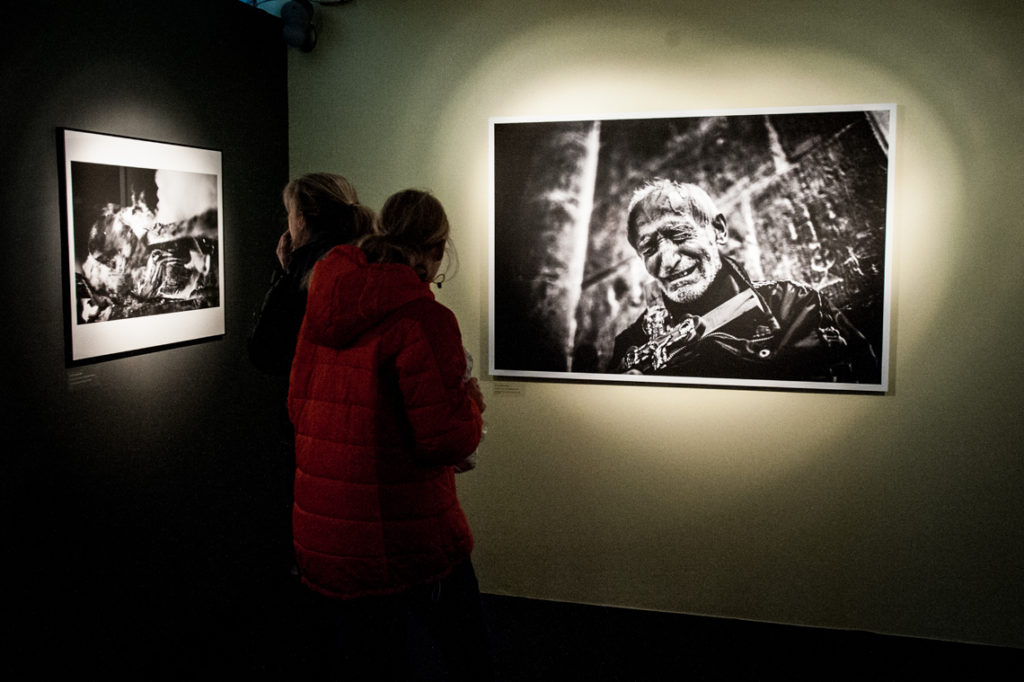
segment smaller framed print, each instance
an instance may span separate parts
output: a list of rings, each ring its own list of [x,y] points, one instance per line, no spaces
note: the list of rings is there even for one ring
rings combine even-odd
[[[61,153],[62,207],[66,254],[66,314],[69,364],[147,350],[224,335],[223,238],[221,152],[213,150],[62,128],[57,131]]]

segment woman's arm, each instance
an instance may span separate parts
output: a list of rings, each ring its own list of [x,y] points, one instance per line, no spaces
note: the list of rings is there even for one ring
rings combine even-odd
[[[461,337],[454,314],[443,306],[431,300],[420,306],[410,321],[402,347],[396,359],[399,383],[407,416],[413,431],[417,455],[429,463],[452,465],[461,462],[476,449],[481,437],[483,400],[477,385],[464,381],[466,363]]]

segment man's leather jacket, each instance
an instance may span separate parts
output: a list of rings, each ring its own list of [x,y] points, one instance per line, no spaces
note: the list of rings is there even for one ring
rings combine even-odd
[[[652,306],[616,338],[608,371],[677,376],[853,383],[876,383],[880,381],[880,370],[873,350],[861,333],[821,294],[808,286],[789,281],[751,282],[740,266],[724,256],[722,269],[700,302],[701,313],[674,316],[661,302]],[[737,294],[748,291],[748,304],[740,310],[721,312]]]

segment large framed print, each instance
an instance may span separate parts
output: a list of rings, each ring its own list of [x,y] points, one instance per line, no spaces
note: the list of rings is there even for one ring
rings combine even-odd
[[[888,368],[893,157],[896,105],[895,104],[706,111],[556,119],[494,118],[490,120],[491,197],[489,371],[496,377],[845,391],[886,392]]]
[[[66,259],[66,313],[69,363],[74,363],[221,336],[224,332],[223,230],[221,152],[213,150],[69,129],[59,129]]]

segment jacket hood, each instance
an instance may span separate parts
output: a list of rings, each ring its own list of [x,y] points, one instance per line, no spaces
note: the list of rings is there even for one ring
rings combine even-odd
[[[307,308],[303,324],[307,338],[315,344],[336,348],[346,347],[357,337],[406,304],[421,298],[434,298],[428,284],[421,281],[410,266],[402,264],[369,264],[362,250],[355,246],[343,245],[334,248],[315,266],[307,300]]]

